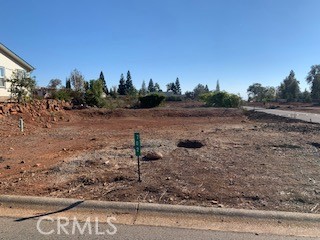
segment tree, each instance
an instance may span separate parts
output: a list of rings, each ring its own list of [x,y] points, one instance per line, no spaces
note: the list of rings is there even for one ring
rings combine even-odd
[[[209,90],[208,85],[205,85],[205,91],[208,92],[209,92]],[[220,87],[219,88],[220,90]]]
[[[60,86],[61,86],[62,82],[60,79],[51,79],[48,85],[48,88],[55,89],[59,88],[57,87]]]
[[[194,99],[195,98],[194,93],[193,91],[186,91],[185,94],[186,99]]]
[[[315,75],[312,85],[311,90],[311,95],[312,99],[317,100],[319,100],[320,98],[320,74],[316,74],[318,75]]]
[[[320,65],[313,65],[310,70],[306,78],[307,83],[310,84],[311,84],[311,95],[312,99],[320,99]]]
[[[88,81],[84,81],[84,89],[85,91],[89,90],[90,84]]]
[[[260,83],[255,83],[251,85],[250,85],[247,90],[248,95],[249,99],[252,99],[256,101],[261,101],[263,96],[263,93],[264,89]]]
[[[103,88],[103,92],[107,95],[109,94],[108,88],[106,84],[106,80],[105,80],[103,72],[101,71],[99,78],[99,80],[101,80]]]
[[[66,89],[71,89],[71,83],[70,79],[67,78],[66,81]]]
[[[303,93],[302,91],[300,98],[304,101],[302,102],[312,102],[311,93],[305,89]]]
[[[276,90],[274,87],[264,87],[259,83],[254,83],[248,87],[247,91],[249,99],[249,100],[251,99],[258,102],[266,101],[270,101],[274,99],[275,98]]]
[[[151,92],[149,93],[155,92],[155,89],[154,84],[152,78],[149,80],[148,88],[148,92]]]
[[[157,83],[155,83],[154,88],[155,92],[162,92],[162,91],[159,84]]]
[[[292,70],[291,70],[289,75],[284,79],[279,88],[279,94],[280,98],[285,99],[289,101],[292,101],[299,98],[300,91],[299,86],[299,82],[296,80],[294,71]]]
[[[176,88],[175,83],[171,82],[173,83],[170,83],[166,85],[167,87],[167,92],[171,92],[175,93],[176,92]]]
[[[274,100],[276,97],[276,89],[274,87],[270,87],[266,86],[268,87],[264,87],[264,89],[262,97],[262,101],[267,102]]]
[[[181,90],[179,78],[177,76],[175,83],[175,92],[173,93],[180,95],[181,95]]]
[[[220,92],[220,87],[219,80],[217,80],[216,86],[216,90],[214,91],[219,92]]]
[[[9,91],[11,92],[12,97],[16,98],[18,101],[18,103],[21,103],[26,97],[27,96],[31,94],[35,88],[36,84],[35,78],[31,78],[31,77],[27,75],[25,71],[18,70],[14,70],[11,79],[6,80],[10,83],[11,83]]]
[[[129,95],[135,94],[136,92],[136,90],[134,86],[133,85],[133,84],[130,71],[128,71],[127,74],[127,78],[125,84],[125,93]]]
[[[117,90],[119,95],[126,95],[126,88],[124,76],[125,75],[121,74],[119,82],[118,90]]]
[[[103,91],[104,93],[103,83],[100,78],[97,80],[90,80],[89,84],[88,82],[89,87],[90,88],[86,91],[85,100],[88,105],[91,106],[103,107],[105,105],[105,101],[102,97]]]
[[[110,88],[110,96],[114,98],[116,98],[118,93],[117,91],[117,87],[116,86],[112,86],[114,87]]]
[[[209,92],[204,85],[200,84],[199,84],[194,88],[193,93],[194,93],[193,96],[195,98],[199,98],[202,94],[207,93]]]
[[[143,96],[147,94],[148,90],[147,90],[145,81],[143,80],[141,88],[139,92],[141,96],[142,95]]]
[[[81,73],[81,72],[76,69],[74,69],[71,73],[69,79],[75,91],[82,92],[84,92],[84,81],[85,83],[84,77]]]

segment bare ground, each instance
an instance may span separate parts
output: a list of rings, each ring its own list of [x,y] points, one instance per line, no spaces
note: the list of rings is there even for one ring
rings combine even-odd
[[[19,132],[16,126],[18,115],[0,119],[0,131],[2,138],[0,158],[0,194],[35,195],[117,201],[136,201],[172,204],[208,206],[305,212],[318,213],[320,196],[320,165],[319,150],[320,144],[319,125],[286,120],[280,117],[243,112],[235,109],[187,108],[172,107],[147,110],[133,110],[127,109],[110,111],[93,109],[77,111],[68,111],[62,114],[60,120],[52,123],[52,127],[46,128],[27,120],[27,131],[23,134]],[[155,161],[142,161],[142,183],[137,182],[137,163],[133,149],[133,134],[136,130],[141,133],[143,154],[150,150],[156,150],[164,155],[163,159]],[[205,146],[195,149],[177,147],[178,141],[187,139],[201,141]]]

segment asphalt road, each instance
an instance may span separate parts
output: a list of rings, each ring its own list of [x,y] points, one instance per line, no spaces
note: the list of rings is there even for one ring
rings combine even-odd
[[[317,238],[268,235],[266,234],[242,233],[226,232],[199,230],[162,227],[157,227],[130,225],[118,225],[111,222],[109,223],[97,223],[93,222],[89,223],[71,221],[67,222],[63,219],[61,220],[59,226],[58,221],[44,220],[40,221],[36,219],[31,219],[23,221],[18,221],[14,218],[10,218],[0,217],[0,239],[4,239],[8,240],[13,239],[19,240],[36,239],[97,239],[134,240],[148,240],[152,239],[157,240],[166,240],[170,239],[174,240],[181,239],[181,240],[190,239],[203,240],[201,239],[224,240],[299,240],[315,239]],[[107,231],[109,231],[112,235],[108,234]],[[46,234],[40,234],[41,231]]]
[[[247,110],[254,110],[258,112],[262,112],[275,115],[281,116],[289,118],[302,120],[307,122],[320,123],[320,114],[302,112],[288,111],[284,110],[272,109],[266,109],[257,107],[253,107],[245,106],[243,108]]]

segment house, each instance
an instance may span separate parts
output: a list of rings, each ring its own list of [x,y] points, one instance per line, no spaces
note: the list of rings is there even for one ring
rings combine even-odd
[[[6,81],[11,78],[13,71],[18,70],[16,71],[21,71],[25,73],[29,74],[35,69],[32,66],[20,57],[5,46],[4,45],[0,43],[0,101],[5,101],[9,99],[10,97],[10,83]]]

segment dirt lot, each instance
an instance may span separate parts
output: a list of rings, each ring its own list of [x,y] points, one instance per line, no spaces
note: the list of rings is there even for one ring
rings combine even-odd
[[[0,132],[2,137],[0,159],[0,194],[11,194],[34,195],[118,201],[135,201],[174,204],[291,211],[317,213],[320,208],[320,158],[319,150],[320,144],[319,125],[297,122],[262,114],[245,113],[241,110],[204,108],[193,106],[172,106],[157,109],[141,110],[121,109],[112,111],[92,109],[60,112],[57,120],[46,126],[26,120],[26,133],[19,133],[17,126],[18,115],[0,118]],[[163,159],[154,161],[142,161],[142,183],[137,182],[137,163],[133,149],[133,135],[134,131],[140,131],[143,155],[151,149],[163,153]],[[197,149],[177,147],[179,140],[200,140],[205,146]]]

